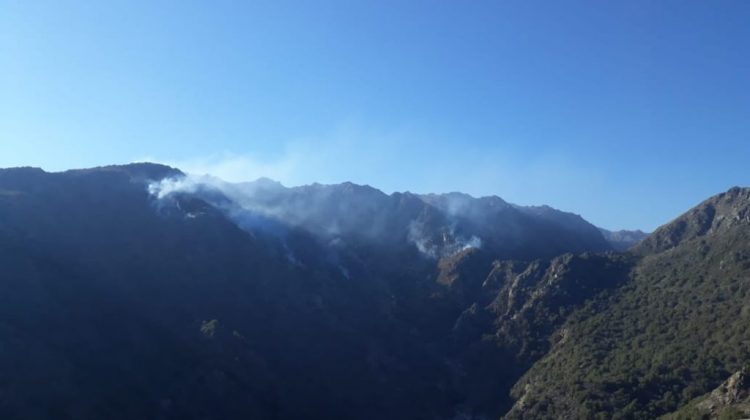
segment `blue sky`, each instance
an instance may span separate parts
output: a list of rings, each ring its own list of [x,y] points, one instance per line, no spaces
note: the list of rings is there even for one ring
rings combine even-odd
[[[369,184],[387,191],[441,192],[459,190],[476,195],[495,194],[518,204],[546,204],[572,211],[603,227],[653,229],[705,198],[735,185],[750,185],[750,1],[728,1],[370,1],[92,1],[88,2],[0,0],[0,167],[30,165],[56,170],[150,159],[239,181],[265,175],[289,184],[350,181]]]

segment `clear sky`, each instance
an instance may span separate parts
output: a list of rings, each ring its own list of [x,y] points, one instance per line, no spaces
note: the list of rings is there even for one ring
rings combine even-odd
[[[750,2],[746,1],[325,1],[57,1],[0,0],[0,167],[31,165],[53,170],[144,160],[172,163],[193,172],[208,172],[234,181],[266,175],[288,184],[350,181],[369,184],[387,191],[441,192],[459,190],[476,195],[495,194],[518,204],[546,204],[572,211],[603,227],[653,229],[705,198],[735,185],[750,185]]]

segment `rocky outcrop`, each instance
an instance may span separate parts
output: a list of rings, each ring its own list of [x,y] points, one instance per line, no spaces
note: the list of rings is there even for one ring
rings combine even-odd
[[[750,367],[745,367],[733,375],[709,394],[698,398],[680,410],[664,417],[665,420],[692,419],[741,419],[750,418]]]

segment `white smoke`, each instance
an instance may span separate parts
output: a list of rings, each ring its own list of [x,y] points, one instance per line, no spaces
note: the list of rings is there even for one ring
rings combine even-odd
[[[414,220],[409,226],[408,238],[422,254],[430,258],[437,259],[439,252],[438,247],[430,237],[425,233],[424,224]]]
[[[227,184],[223,181],[217,178],[207,175],[198,176],[196,175],[185,175],[185,176],[166,178],[148,185],[148,190],[150,194],[158,199],[163,199],[173,194],[180,193],[194,194],[207,187],[211,187],[220,190],[224,190]]]
[[[465,250],[471,248],[481,249],[482,245],[482,243],[481,238],[473,235],[467,241],[463,243],[461,250]]]
[[[307,200],[285,200],[284,195],[288,190],[280,184],[267,180],[241,184],[229,183],[210,175],[186,175],[178,177],[163,179],[148,186],[148,192],[160,202],[176,194],[188,194],[195,195],[222,211],[241,228],[250,232],[258,229],[277,233],[285,227],[303,227],[310,228],[309,223],[313,221],[316,234],[338,241],[342,232],[340,223],[344,222],[349,226],[361,226],[360,231],[371,230],[376,227],[372,220],[359,220],[353,225],[349,219],[336,220],[336,217],[354,217],[346,212],[340,215],[325,215],[325,197],[309,196]],[[453,255],[465,249],[482,247],[482,239],[474,235],[469,236],[457,234],[455,224],[447,226],[427,227],[422,220],[414,220],[408,225],[407,238],[422,254],[429,258],[436,259]],[[195,215],[188,214],[189,219]],[[291,260],[298,261],[292,256]]]
[[[265,205],[255,199],[256,187],[261,188],[254,184],[237,184],[226,182],[216,177],[208,175],[186,175],[177,177],[163,179],[148,185],[148,191],[156,200],[158,207],[172,203],[179,209],[179,201],[169,201],[170,197],[180,194],[190,194],[200,198],[221,211],[240,228],[252,234],[261,231],[275,236],[280,240],[281,250],[291,264],[300,267],[305,267],[304,263],[295,253],[288,243],[286,224],[278,207]],[[200,214],[186,213],[185,217],[192,220]]]
[[[241,226],[247,221],[243,220],[251,213],[257,215],[282,220],[282,210],[275,206],[269,206],[257,200],[255,196],[257,189],[245,184],[230,183],[211,175],[195,175],[189,174],[184,176],[166,178],[148,185],[148,192],[157,199],[161,200],[176,194],[191,194],[197,196],[225,212]],[[222,197],[226,199],[220,201]]]
[[[482,245],[481,238],[473,235],[467,239],[464,236],[456,234],[454,225],[442,229],[442,232],[434,233],[431,234],[422,221],[415,220],[410,223],[407,237],[421,253],[429,258],[436,259],[454,255],[459,252],[472,248],[481,249]]]

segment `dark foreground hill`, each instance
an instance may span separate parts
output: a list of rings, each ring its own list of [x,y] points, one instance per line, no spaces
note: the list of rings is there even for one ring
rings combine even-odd
[[[706,201],[625,253],[613,253],[601,232],[578,216],[545,207],[519,207],[495,197],[477,198],[455,193],[442,195],[390,194],[350,183],[286,188],[267,179],[241,185],[187,176],[175,169],[150,163],[53,173],[31,168],[0,170],[0,417],[26,419],[233,419],[237,418],[416,419],[563,418],[649,418],[670,412],[717,387],[748,360],[746,291],[750,268],[748,190],[735,189]]]

